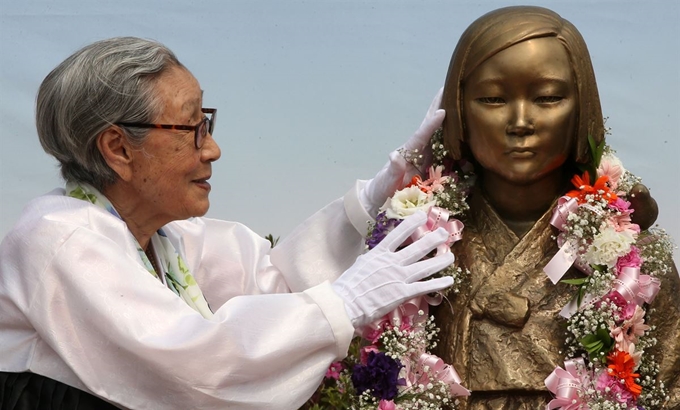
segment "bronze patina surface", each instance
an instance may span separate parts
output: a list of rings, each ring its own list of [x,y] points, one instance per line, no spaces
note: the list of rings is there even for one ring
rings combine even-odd
[[[470,279],[460,292],[438,308],[436,315],[441,332],[438,353],[445,361],[453,364],[472,393],[470,398],[462,400],[464,409],[543,409],[551,397],[543,382],[555,367],[564,365],[565,322],[558,313],[572,296],[572,289],[566,284],[553,285],[542,270],[557,251],[553,229],[549,222],[556,200],[570,189],[569,179],[577,172],[576,164],[588,161],[588,134],[600,142],[604,137],[604,125],[592,64],[584,40],[573,25],[549,10],[537,7],[510,7],[488,13],[473,23],[462,36],[453,55],[444,91],[443,107],[447,112],[444,128],[445,143],[455,159],[468,158],[475,163],[479,181],[469,200],[470,210],[465,218],[465,237],[453,247],[458,263],[471,271]],[[648,313],[649,324],[657,326],[655,334],[659,341],[653,352],[661,366],[660,378],[668,388],[671,399],[667,408],[680,408],[680,281],[676,271],[662,278],[661,290]],[[634,205],[637,210],[634,221],[646,229],[656,218],[656,205],[642,185],[635,190],[644,190]],[[579,275],[572,267],[566,277]]]

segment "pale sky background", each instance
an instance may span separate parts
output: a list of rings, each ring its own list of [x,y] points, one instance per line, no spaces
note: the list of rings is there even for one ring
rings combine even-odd
[[[474,19],[495,8],[516,4],[534,4],[551,8],[576,25],[587,41],[595,68],[604,113],[613,132],[608,141],[617,150],[626,167],[641,177],[661,206],[658,222],[676,238],[680,238],[680,164],[680,6],[678,1],[507,1],[487,0],[467,1],[405,0],[373,1],[225,1],[129,0],[107,1],[79,0],[0,0],[0,237],[6,234],[28,200],[62,184],[55,161],[40,149],[33,118],[36,89],[48,72],[74,51],[94,41],[112,36],[131,35],[159,40],[171,48],[205,88],[204,106],[219,108],[215,137],[222,149],[222,158],[213,167],[210,217],[241,221],[261,235],[285,236],[308,215],[347,191],[356,178],[370,179],[383,165],[389,152],[403,143],[417,127],[431,100],[444,81],[450,58],[461,33]]]

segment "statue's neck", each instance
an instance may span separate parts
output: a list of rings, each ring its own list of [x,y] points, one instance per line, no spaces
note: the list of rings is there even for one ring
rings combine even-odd
[[[554,172],[536,181],[526,184],[520,184],[501,178],[494,174],[488,173],[482,173],[480,180],[480,186],[488,202],[507,226],[520,238],[528,232],[538,219],[540,219],[551,206],[557,197],[564,194],[567,188],[568,180],[561,168]]]

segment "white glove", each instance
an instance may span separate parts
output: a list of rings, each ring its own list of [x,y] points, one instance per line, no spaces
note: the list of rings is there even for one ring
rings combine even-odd
[[[389,196],[393,195],[396,190],[406,185],[416,173],[421,173],[431,165],[431,148],[428,143],[434,131],[442,125],[446,112],[440,108],[443,91],[442,87],[433,100],[419,128],[407,141],[404,145],[390,154],[388,162],[377,174],[373,179],[369,180],[359,195],[359,200],[366,211],[374,218],[377,214],[378,210],[385,202]],[[403,149],[411,152],[416,150],[423,155],[423,162],[421,167],[417,168],[404,159],[399,149]]]
[[[447,240],[449,234],[442,228],[427,234],[415,242],[398,251],[394,252],[415,230],[426,222],[426,213],[418,212],[404,220],[373,249],[357,258],[356,262],[332,284],[332,288],[344,300],[346,310],[354,327],[361,327],[383,316],[404,302],[414,297],[443,289],[452,285],[454,280],[450,277],[436,278],[421,282],[420,280],[442,270],[454,262],[454,255],[449,252],[421,261],[428,253]]]

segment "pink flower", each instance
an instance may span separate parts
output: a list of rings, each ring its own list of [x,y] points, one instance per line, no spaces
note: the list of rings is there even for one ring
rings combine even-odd
[[[437,166],[436,168],[431,166],[428,171],[429,177],[426,181],[417,181],[418,186],[422,191],[427,193],[436,192],[440,192],[444,188],[443,184],[448,183],[451,177],[447,176],[441,176],[444,168],[443,166]]]
[[[616,197],[618,198],[613,202],[608,204],[608,208],[614,209],[618,211],[623,212],[629,211],[629,210],[631,203],[625,200],[620,197]],[[631,209],[629,213],[633,212],[632,211]]]
[[[635,350],[635,344],[631,343],[627,352],[635,362],[635,366],[633,370],[637,370],[639,366],[643,352],[642,350]]]
[[[621,403],[634,404],[634,397],[632,393],[626,389],[625,384],[623,384],[615,377],[609,375],[607,371],[603,371],[597,379],[596,389],[599,391]]]
[[[616,263],[616,272],[619,273],[621,272],[623,268],[628,267],[638,268],[642,265],[642,261],[639,254],[639,250],[636,246],[632,245],[629,253],[619,258]]]
[[[396,406],[393,400],[380,400],[378,410],[396,410]]]
[[[599,310],[602,301],[608,300],[616,305],[620,309],[616,316],[616,322],[622,321],[628,318],[624,314],[625,310],[629,304],[621,294],[617,290],[612,290],[607,294],[598,302],[597,301],[596,305]]]
[[[633,224],[630,216],[630,212],[622,212],[612,216],[607,220],[607,224],[613,228],[617,232],[622,232],[626,231],[635,237],[640,231],[640,226],[634,223]]]
[[[614,201],[608,204],[608,207],[616,212],[616,214],[611,216],[606,222],[618,232],[629,231],[634,234],[640,233],[639,225],[632,223],[631,214],[635,211],[630,208],[630,203],[624,200],[619,197]]]
[[[645,310],[638,306],[636,306],[635,311],[632,317],[624,322],[623,327],[627,332],[629,334],[636,336],[640,336],[644,335],[644,332],[650,329],[650,326],[646,325],[644,321]]]
[[[612,290],[602,299],[608,299],[612,302],[616,304],[621,309],[625,308],[628,303],[625,299],[618,291],[614,290]]]
[[[336,362],[331,363],[326,373],[325,378],[328,378],[338,380],[340,373],[343,369],[343,365],[340,361],[336,361]]]
[[[387,320],[382,320],[384,321],[381,321],[378,327],[368,332],[363,334],[363,337],[368,340],[372,343],[376,343],[377,342],[384,331],[387,324]]]
[[[616,349],[621,351],[628,352],[630,349],[630,345],[636,343],[638,337],[644,335],[644,332],[650,329],[650,327],[644,323],[645,310],[634,304],[635,308],[634,312],[630,319],[624,320],[623,324],[619,327],[614,328],[610,333],[616,342]]]
[[[412,322],[411,318],[410,318],[407,316],[406,316],[402,318],[402,322],[399,327],[400,330],[403,331],[410,331],[413,329]]]
[[[629,346],[632,342],[629,337],[623,329],[622,327],[616,327],[610,331],[610,335],[615,339],[616,343],[616,347],[618,350],[627,351]]]
[[[615,190],[617,187],[619,181],[625,170],[622,165],[621,161],[613,155],[608,154],[602,157],[597,173],[598,177],[605,176],[609,176],[609,183],[611,188]]]
[[[626,320],[630,320],[633,316],[636,311],[637,305],[634,303],[628,303],[625,308],[623,312],[623,319]]]

